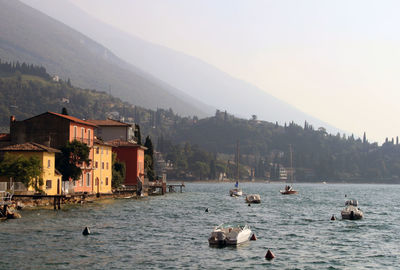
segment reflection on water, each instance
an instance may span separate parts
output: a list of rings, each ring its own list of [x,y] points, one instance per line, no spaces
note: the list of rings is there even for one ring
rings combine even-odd
[[[45,210],[22,210],[23,219],[0,222],[0,246],[4,259],[0,260],[0,269],[169,269],[182,268],[207,269],[250,269],[267,267],[271,269],[394,269],[398,266],[400,217],[398,202],[400,187],[385,185],[339,185],[297,184],[298,195],[284,196],[279,193],[282,185],[257,183],[245,183],[240,185],[245,193],[259,193],[263,203],[249,207],[244,201],[244,197],[238,198],[229,197],[228,193],[233,184],[200,183],[186,185],[186,192],[137,200],[131,199],[107,200],[81,206],[66,206],[61,211]],[[215,225],[226,223],[244,222],[249,224],[257,239],[239,247],[213,248],[208,245],[207,238]],[[340,219],[340,210],[344,207],[345,196],[358,199],[366,219],[354,221]],[[266,261],[264,257],[268,247],[277,257],[271,261]],[[84,237],[82,231],[86,225],[90,227],[92,234]],[[333,213],[337,218],[336,222],[329,220]]]

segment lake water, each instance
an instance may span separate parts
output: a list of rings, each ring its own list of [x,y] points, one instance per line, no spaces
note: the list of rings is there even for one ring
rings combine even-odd
[[[278,192],[285,184],[243,183],[241,187],[245,193],[260,193],[262,204],[249,206],[244,202],[244,198],[233,198],[228,196],[229,189],[233,187],[233,183],[188,183],[184,193],[172,193],[165,196],[153,197],[138,200],[130,199],[108,200],[85,205],[63,207],[62,211],[44,210],[21,210],[22,219],[0,222],[0,244],[1,252],[0,269],[265,269],[399,269],[400,239],[400,185],[350,185],[296,184],[299,195],[283,196]],[[209,246],[207,240],[213,227],[224,222],[243,222],[248,223],[258,239],[237,248],[214,248]],[[345,196],[358,199],[366,218],[357,221],[341,220],[340,213],[345,201]],[[271,261],[266,261],[264,257],[269,247],[277,257]],[[88,225],[93,234],[83,237],[82,230]],[[337,221],[329,221],[333,213],[338,217]]]

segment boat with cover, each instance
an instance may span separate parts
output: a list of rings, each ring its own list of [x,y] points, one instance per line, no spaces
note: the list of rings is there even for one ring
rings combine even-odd
[[[258,194],[248,194],[245,199],[247,203],[259,203],[261,202],[260,195]]]
[[[214,227],[208,240],[209,245],[215,245],[219,246],[232,245],[236,246],[246,242],[250,240],[252,232],[250,228],[247,224],[245,225],[236,224],[236,225],[225,224],[221,224],[221,225]]]
[[[235,187],[234,189],[230,189],[229,194],[230,192],[230,196],[234,196],[234,197],[238,196],[242,196],[243,194],[242,190],[239,187],[238,181],[236,181]]]
[[[353,220],[362,219],[364,215],[360,208],[358,208],[358,201],[356,200],[347,200],[345,203],[345,207],[341,212],[342,219],[346,219]]]

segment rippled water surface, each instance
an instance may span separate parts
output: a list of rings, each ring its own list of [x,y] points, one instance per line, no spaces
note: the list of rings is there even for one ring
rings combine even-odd
[[[0,222],[0,244],[1,252],[0,269],[212,269],[399,269],[400,239],[400,186],[390,185],[343,185],[297,184],[298,195],[284,196],[279,193],[284,184],[244,183],[240,185],[245,193],[257,193],[261,194],[262,204],[249,206],[242,199],[228,197],[228,190],[233,187],[232,183],[195,183],[187,185],[184,193],[172,193],[165,196],[152,197],[139,200],[129,199],[108,200],[80,206],[69,206],[60,211],[46,210],[21,210],[22,219]],[[225,222],[243,222],[249,224],[258,239],[237,248],[217,248],[209,247],[207,240],[213,226]],[[344,207],[345,196],[358,199],[365,216],[363,220],[356,221],[340,220],[340,210]],[[269,247],[277,257],[271,261],[265,261],[264,256]],[[82,236],[82,229],[88,225],[93,233],[89,236]],[[332,213],[339,218],[335,221],[329,221]]]

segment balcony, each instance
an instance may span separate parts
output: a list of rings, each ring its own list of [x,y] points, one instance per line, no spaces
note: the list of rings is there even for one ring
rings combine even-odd
[[[87,144],[89,146],[93,146],[93,139],[82,138],[78,137],[73,137],[72,140],[76,140],[83,143]]]

